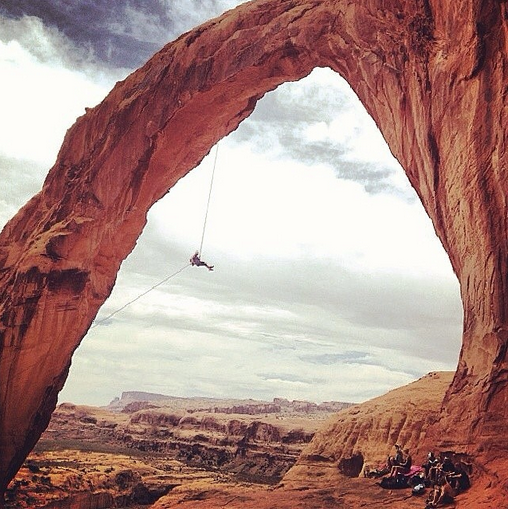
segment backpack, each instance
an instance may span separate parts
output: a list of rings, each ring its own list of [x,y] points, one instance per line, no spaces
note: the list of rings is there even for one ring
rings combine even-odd
[[[408,486],[406,478],[399,476],[395,477],[383,477],[379,483],[379,486],[385,489],[396,489],[407,488]]]

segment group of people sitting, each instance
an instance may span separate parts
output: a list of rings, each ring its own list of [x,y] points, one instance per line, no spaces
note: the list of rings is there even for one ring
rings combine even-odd
[[[452,502],[456,495],[470,487],[469,476],[465,467],[461,462],[454,464],[449,455],[441,455],[437,457],[433,452],[429,452],[425,462],[420,466],[414,465],[408,449],[404,449],[397,443],[395,447],[396,452],[394,456],[389,456],[385,465],[373,470],[369,470],[364,473],[366,477],[375,478],[383,477],[378,484],[384,488],[412,488],[412,495],[420,495],[430,489],[426,502],[426,509],[434,508]]]
[[[423,465],[425,478],[425,486],[433,487],[427,499],[426,509],[438,507],[440,503],[444,504],[452,502],[456,495],[470,487],[470,481],[468,473],[462,464],[454,464],[449,456],[445,455],[439,458],[435,456],[433,452],[429,452],[425,463]]]

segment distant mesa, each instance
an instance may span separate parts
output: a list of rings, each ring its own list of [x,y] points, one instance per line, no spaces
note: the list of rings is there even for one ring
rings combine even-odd
[[[273,398],[272,402],[250,399],[227,399],[204,397],[180,397],[140,391],[127,391],[122,393],[121,397],[115,397],[106,408],[112,411],[119,411],[130,413],[144,409],[157,408],[163,408],[184,409],[187,413],[200,412],[232,414],[259,415],[263,414],[292,413],[298,414],[329,413],[337,412],[352,405],[354,403],[334,401],[319,403],[297,400],[290,401],[284,398]]]
[[[67,501],[100,497],[139,500],[160,498],[155,507],[180,507],[194,509],[192,502],[206,500],[207,509],[219,509],[238,497],[237,509],[271,509],[275,507],[300,507],[303,494],[308,507],[330,507],[330,501],[339,499],[344,507],[368,507],[421,508],[421,498],[409,503],[407,491],[398,496],[380,487],[362,474],[384,463],[397,442],[409,449],[416,465],[422,464],[430,444],[437,454],[440,450],[440,437],[428,434],[439,414],[442,398],[453,378],[453,372],[432,372],[418,380],[361,404],[348,405],[337,413],[307,412],[318,405],[278,398],[271,402],[206,398],[178,398],[155,394],[153,406],[150,393],[142,393],[143,401],[132,401],[136,393],[115,400],[125,399],[126,405],[123,410],[76,405],[65,403],[58,406],[42,439],[9,491],[9,498],[18,502],[31,500],[35,496],[48,499],[67,497]],[[483,472],[475,469],[470,457],[446,451],[471,472],[472,487],[457,500],[460,507],[494,509],[498,504],[478,503],[491,479],[482,477]],[[246,413],[232,414],[231,409],[241,407],[238,401],[245,401],[246,407],[271,405],[281,407],[281,412],[253,415]],[[54,453],[63,447],[76,447],[64,455],[63,461],[56,462]],[[102,467],[101,483],[97,485],[97,471],[101,469],[99,461],[109,461],[107,468]],[[195,408],[205,401],[212,404],[208,410]],[[153,407],[134,410],[134,405]],[[129,467],[120,466],[130,457]],[[76,469],[81,481],[76,483]],[[93,469],[83,464],[93,463]],[[53,484],[48,484],[49,474]]]
[[[339,402],[330,402],[323,406],[310,402],[289,400],[278,398],[276,403],[251,399],[185,398],[142,392],[130,391],[115,399],[106,407],[95,407],[63,403],[57,407],[47,428],[42,437],[40,446],[53,450],[61,444],[72,444],[81,450],[140,451],[149,456],[154,453],[156,459],[161,455],[192,468],[220,471],[237,479],[272,484],[278,482],[297,459],[304,446],[309,443],[317,430],[337,409],[347,408],[352,404]]]

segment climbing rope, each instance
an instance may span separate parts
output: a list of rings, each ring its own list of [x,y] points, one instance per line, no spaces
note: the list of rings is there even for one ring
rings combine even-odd
[[[151,287],[104,318],[100,320],[94,321],[90,328],[93,328],[105,322],[121,311],[147,294],[179,274],[188,267],[192,265],[192,263],[187,263],[187,264]],[[204,242],[206,227],[212,192],[213,185],[218,153],[218,145],[217,143],[211,178],[207,204],[206,209],[199,253],[201,254]]]
[[[121,311],[147,294],[182,272],[185,269],[190,266],[190,262],[183,267],[178,270],[172,274],[168,276],[158,283],[154,285],[147,290],[136,297],[122,306],[104,318],[100,320],[94,322],[94,324],[89,328],[93,328],[105,322]]]
[[[217,163],[219,145],[217,142],[215,153],[214,161],[210,183],[208,198],[205,215],[202,234],[200,246],[198,253],[201,257],[204,242],[205,234],[207,223],[208,214],[211,200],[213,186],[214,180],[215,171]]]

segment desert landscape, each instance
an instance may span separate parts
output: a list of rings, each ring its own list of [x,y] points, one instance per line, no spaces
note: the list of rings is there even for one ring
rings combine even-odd
[[[398,442],[411,450],[416,464],[421,465],[427,454],[420,444],[426,442],[427,429],[438,418],[440,402],[452,379],[452,372],[434,372],[411,384],[359,405],[340,402],[321,404],[280,399],[269,402],[250,400],[221,400],[206,398],[174,398],[146,393],[127,392],[104,408],[79,406],[64,402],[57,408],[47,429],[7,490],[7,507],[67,507],[75,509],[125,507],[151,507],[160,509],[172,507],[236,507],[240,508],[329,507],[376,507],[387,504],[397,507],[423,507],[429,488],[422,495],[413,495],[409,486],[401,489],[382,489],[378,478],[366,477],[365,472],[382,464]],[[454,507],[479,507],[478,498],[485,499],[485,472],[479,472],[473,458],[466,458],[448,451],[457,460],[466,461],[473,486],[455,498]]]
[[[254,484],[270,486],[278,484],[322,424],[339,410],[350,407],[351,403],[331,402],[319,404],[303,401],[289,401],[281,398],[268,402],[249,400],[223,400],[208,398],[177,398],[147,393],[127,392],[104,408],[81,406],[65,403],[58,406],[47,429],[8,490],[7,498],[11,507],[52,506],[86,507],[89,503],[97,507],[120,507],[153,502],[178,486],[214,485],[239,486]]]
[[[379,0],[254,0],[240,5],[177,36],[132,73],[117,81],[105,99],[79,116],[67,133],[41,188],[6,223],[0,235],[0,488],[9,506],[95,508],[133,504],[166,507],[380,507],[423,507],[424,499],[401,490],[384,489],[361,472],[386,462],[396,443],[408,449],[417,465],[433,450],[466,469],[473,485],[451,502],[458,507],[501,508],[508,493],[508,295],[507,106],[507,72],[508,8],[506,2],[461,0],[456,2]],[[135,392],[120,397],[107,409],[65,403],[56,407],[77,350],[115,286],[121,266],[134,249],[148,221],[148,211],[204,159],[216,143],[231,133],[252,113],[261,97],[285,83],[299,81],[317,68],[329,68],[347,81],[381,132],[425,210],[457,280],[462,306],[462,333],[455,373],[433,371],[412,383],[361,404],[345,408],[278,399],[268,402],[201,403],[188,409],[188,402],[170,409]],[[407,377],[416,370],[393,369],[401,352],[415,347],[422,366],[432,353],[435,363],[452,335],[427,334],[431,321],[422,318],[411,346],[396,334],[410,325],[395,326],[382,315],[382,335],[373,325],[372,351],[354,350],[306,357],[304,378],[279,372],[277,364],[258,373],[258,381],[316,387],[315,365],[342,361],[342,369],[367,373],[375,350],[393,342],[397,346],[383,351],[392,376]],[[197,335],[206,346],[208,327],[200,327],[208,306],[183,306],[196,301],[176,292],[170,306],[158,306],[164,322],[183,323],[177,311],[187,310],[185,334],[169,348],[164,340],[155,351],[167,361],[180,362],[176,352],[190,349],[198,362],[199,348],[188,347]],[[236,324],[234,311],[220,314],[221,334],[235,338],[240,334],[264,344],[263,359],[269,360],[274,351],[314,342],[313,332],[301,337],[286,317],[287,344],[271,348],[279,335]],[[267,310],[263,294],[255,311],[249,300],[235,299],[245,314],[262,316],[263,327],[285,312],[276,305]],[[318,314],[367,299],[369,292],[314,306],[313,291],[306,305]],[[376,308],[359,306],[337,321],[343,324],[360,314],[368,326]],[[205,383],[210,384],[229,360],[218,359],[213,344],[206,359],[217,367]],[[286,291],[296,300],[305,293],[305,281]],[[327,291],[331,275],[323,272],[318,293]],[[230,289],[208,282],[213,294],[228,294]],[[9,66],[21,45],[10,45]],[[122,338],[122,348],[130,347],[128,331]],[[277,284],[276,297],[284,294],[285,286]],[[264,188],[270,188],[271,175],[265,175]],[[362,280],[374,281],[372,269]],[[262,197],[252,208],[263,209]]]

